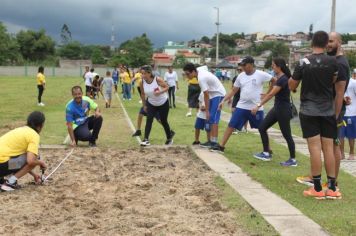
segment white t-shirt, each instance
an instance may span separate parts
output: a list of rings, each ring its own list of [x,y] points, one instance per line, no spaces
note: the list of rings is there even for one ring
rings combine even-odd
[[[156,96],[154,92],[157,90],[161,90],[161,88],[158,83],[157,81],[157,77],[156,76],[150,84],[149,84],[143,79],[142,81],[145,95],[146,95],[148,102],[154,106],[160,106],[164,104],[167,101],[168,97],[167,92],[161,94],[157,96]]]
[[[202,92],[201,92],[198,99],[199,103],[199,109],[197,113],[197,117],[202,119],[206,119],[206,113],[205,111],[201,111],[200,109],[203,105],[205,107],[204,97],[204,93]]]
[[[209,99],[220,96],[225,96],[226,92],[225,88],[224,87],[220,81],[215,75],[208,71],[204,70],[198,70],[198,81],[202,92],[208,91],[209,97]]]
[[[267,82],[271,80],[272,76],[269,74],[265,72],[259,70],[255,70],[254,74],[248,75],[244,72],[239,74],[233,86],[236,87],[240,88],[241,92],[240,95],[240,99],[237,104],[236,107],[248,110],[252,110],[261,100],[261,95],[263,91],[263,86],[264,82]],[[262,106],[259,110],[263,110]]]
[[[114,84],[114,82],[112,78],[113,77],[106,77],[102,80],[104,81],[102,82],[105,93],[112,93],[112,88]]]
[[[89,71],[87,72],[86,72],[84,76],[85,80],[85,85],[88,86],[92,86],[93,76],[91,72]]]
[[[355,80],[351,78],[348,85],[345,95],[345,96],[349,96],[351,99],[351,104],[346,106],[346,111],[345,116],[356,116],[356,80]]]
[[[177,80],[178,82],[178,77],[176,72],[174,71],[171,72],[173,73],[170,73],[167,71],[164,76],[164,81],[166,81],[169,87],[177,86],[176,85]]]

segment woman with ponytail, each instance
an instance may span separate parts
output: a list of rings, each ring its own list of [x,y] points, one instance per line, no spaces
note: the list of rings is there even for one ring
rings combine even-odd
[[[275,73],[277,80],[272,86],[273,86],[269,93],[265,95],[260,104],[250,111],[254,114],[257,112],[260,106],[261,106],[268,102],[271,98],[275,97],[275,101],[274,105],[266,116],[262,123],[259,125],[259,130],[263,145],[263,152],[269,152],[270,148],[269,144],[269,140],[267,130],[276,123],[278,122],[281,131],[283,136],[287,142],[290,155],[289,160],[279,163],[283,166],[297,166],[297,162],[295,159],[295,144],[291,134],[290,121],[292,117],[290,98],[290,91],[288,87],[288,80],[291,76],[291,73],[285,62],[285,60],[281,58],[276,58],[272,60],[272,67]]]

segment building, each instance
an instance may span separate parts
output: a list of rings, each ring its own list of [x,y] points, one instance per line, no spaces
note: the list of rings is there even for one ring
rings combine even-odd
[[[168,41],[166,45],[164,47],[164,53],[170,55],[170,56],[174,56],[176,55],[178,50],[187,50],[189,51],[188,45],[186,43],[182,42],[183,43],[178,43],[170,41]],[[192,52],[191,50],[190,52]]]
[[[190,50],[179,50],[176,55],[179,56],[177,55],[182,55],[186,60],[188,62],[195,64],[200,64],[201,62],[201,57],[198,55],[194,53],[189,51]]]
[[[342,44],[342,49],[346,52],[356,52],[356,41],[348,41],[348,43],[343,45]]]
[[[154,53],[152,57],[152,60],[155,66],[163,67],[167,67],[172,65],[174,60],[173,56],[171,56],[165,53]]]

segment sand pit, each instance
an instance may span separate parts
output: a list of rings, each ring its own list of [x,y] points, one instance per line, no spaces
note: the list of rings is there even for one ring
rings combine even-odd
[[[45,235],[195,235],[244,235],[235,221],[233,214],[226,209],[219,201],[221,194],[219,190],[213,183],[215,174],[198,159],[191,154],[188,149],[174,147],[167,149],[116,150],[110,149],[103,150],[97,149],[79,148],[75,150],[73,154],[53,176],[51,182],[44,186],[35,186],[29,183],[32,179],[28,177],[20,182],[24,187],[20,190],[10,193],[0,193],[1,212],[0,223],[0,233],[10,235],[28,235],[32,234]],[[41,154],[51,170],[70,150],[43,150]]]

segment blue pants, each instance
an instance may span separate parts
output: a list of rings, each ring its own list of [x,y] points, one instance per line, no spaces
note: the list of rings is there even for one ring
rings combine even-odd
[[[131,84],[123,83],[123,88],[124,92],[123,97],[125,99],[131,99]]]

